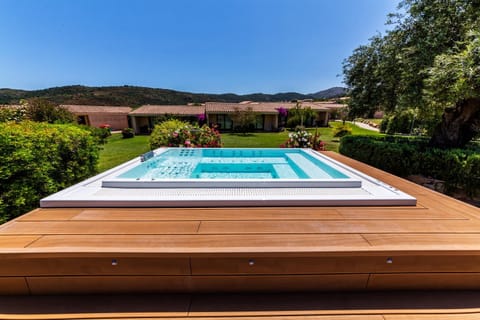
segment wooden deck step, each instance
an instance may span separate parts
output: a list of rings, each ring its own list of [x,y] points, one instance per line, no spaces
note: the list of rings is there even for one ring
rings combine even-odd
[[[428,320],[471,320],[480,318],[480,297],[478,292],[466,291],[448,292],[442,291],[438,292],[426,291],[419,292],[409,291],[405,292],[361,293],[307,293],[285,294],[210,294],[196,295],[174,294],[123,295],[23,296],[9,296],[0,298],[0,319],[162,319],[168,318],[206,320],[225,320],[229,319],[244,320],[372,320],[411,320],[415,319]]]

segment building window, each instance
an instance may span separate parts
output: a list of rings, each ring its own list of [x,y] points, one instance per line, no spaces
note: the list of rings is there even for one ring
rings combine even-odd
[[[217,124],[221,130],[231,130],[232,128],[232,121],[229,115],[225,114],[218,114],[217,117]]]
[[[80,115],[78,116],[77,117],[77,123],[81,125],[89,125],[89,120],[87,115]]]
[[[258,130],[263,130],[264,128],[264,124],[265,116],[263,115],[256,115],[255,124],[255,129]]]

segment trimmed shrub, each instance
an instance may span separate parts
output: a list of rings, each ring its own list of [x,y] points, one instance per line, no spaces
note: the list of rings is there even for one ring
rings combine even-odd
[[[333,128],[332,133],[334,137],[341,137],[352,134],[352,129],[349,125],[345,124],[342,125],[337,127],[335,127]]]
[[[26,121],[19,123],[9,122],[0,124],[0,152],[2,159],[0,166],[0,222],[4,222],[37,207],[41,198],[65,188],[90,176],[95,173],[99,150],[94,137],[87,131],[75,125],[56,125]]]
[[[414,174],[419,174],[445,181],[445,190],[447,194],[457,188],[463,188],[468,195],[474,195],[480,188],[480,149],[477,145],[462,149],[441,149],[429,147],[427,139],[419,138],[391,136],[378,137],[366,136],[346,136],[341,139],[339,149],[340,153],[378,168],[403,177]]]
[[[156,125],[150,137],[150,145],[152,149],[160,147],[221,147],[221,137],[219,132],[214,128],[210,128],[209,126],[205,125],[199,128],[198,126],[178,120],[169,120]]]
[[[132,138],[135,136],[135,133],[133,129],[131,128],[124,128],[122,131],[122,137],[123,139]]]
[[[473,154],[466,159],[465,166],[465,173],[464,171],[465,179],[465,183],[467,195],[471,196],[475,196],[480,190],[480,154]]]

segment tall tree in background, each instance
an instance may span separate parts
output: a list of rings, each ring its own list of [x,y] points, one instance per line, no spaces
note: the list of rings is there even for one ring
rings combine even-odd
[[[239,132],[243,133],[245,136],[249,132],[253,131],[255,129],[256,117],[256,113],[251,106],[241,109],[235,106],[233,114],[231,114],[231,118],[233,122],[234,129]]]
[[[390,112],[399,112],[413,108],[420,117],[440,120],[443,112],[443,127],[433,131],[432,144],[444,147],[464,146],[476,133],[480,106],[475,98],[480,95],[478,83],[473,85],[479,79],[471,76],[461,63],[451,64],[451,68],[456,67],[457,80],[447,79],[441,74],[444,70],[441,64],[452,59],[458,62],[460,56],[465,55],[474,41],[471,35],[472,30],[480,30],[480,0],[403,0],[398,7],[398,13],[390,15],[388,22],[393,28],[384,35],[375,35],[369,43],[356,49],[351,56],[344,61],[344,69],[345,83],[349,86],[351,94],[350,107],[351,113],[355,116],[368,114],[380,109]],[[437,98],[437,93],[449,90],[453,81],[458,85],[466,82],[470,83],[469,90],[462,89],[454,90],[457,94],[450,94],[449,99]],[[479,73],[480,61],[471,58],[469,62],[470,73]],[[452,104],[457,112],[450,112]],[[462,107],[468,101],[468,108]],[[468,110],[469,116],[462,114]],[[472,56],[476,55],[471,47]]]

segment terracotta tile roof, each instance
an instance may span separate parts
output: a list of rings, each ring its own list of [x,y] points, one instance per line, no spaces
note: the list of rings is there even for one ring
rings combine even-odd
[[[270,113],[274,114],[278,113],[277,109],[281,107],[288,109],[294,107],[295,104],[287,102],[285,103],[281,102],[271,103],[262,103],[264,102],[257,103],[253,102],[247,103],[226,103],[210,102],[206,102],[206,113],[233,113],[237,109],[244,110],[250,107],[256,112],[263,113]]]
[[[160,115],[164,114],[183,115],[194,115],[203,114],[205,111],[205,106],[176,105],[144,105],[135,110],[130,113],[130,115]]]
[[[291,109],[295,107],[296,103],[286,102],[252,102],[232,103],[228,103],[206,102],[206,109],[207,113],[220,113],[218,112],[229,113],[234,112],[235,108],[244,109],[252,107],[254,111],[262,113],[278,113],[277,109],[281,107],[288,109]],[[328,102],[301,102],[302,107],[309,107],[314,110],[321,111],[328,111],[332,109],[336,109],[344,106],[345,105]]]
[[[141,116],[169,114],[178,115],[197,115],[205,112],[210,113],[232,113],[237,109],[244,110],[250,107],[256,112],[264,114],[274,114],[278,113],[277,109],[281,107],[289,109],[294,108],[296,104],[289,102],[256,102],[247,101],[240,103],[207,102],[204,106],[178,105],[144,105],[131,112],[130,115]],[[320,111],[326,111],[337,108],[337,106],[343,107],[343,105],[327,102],[302,102],[302,107],[310,107],[315,110]]]
[[[103,106],[81,105],[62,105],[62,107],[64,107],[71,112],[75,114],[81,114],[86,113],[84,114],[97,113],[107,113],[124,114],[128,115],[131,111],[133,109],[129,107],[119,106]]]
[[[345,107],[347,106],[345,104],[341,104],[333,102],[326,101],[324,102],[313,102],[315,105],[323,107],[330,110],[334,110]]]

